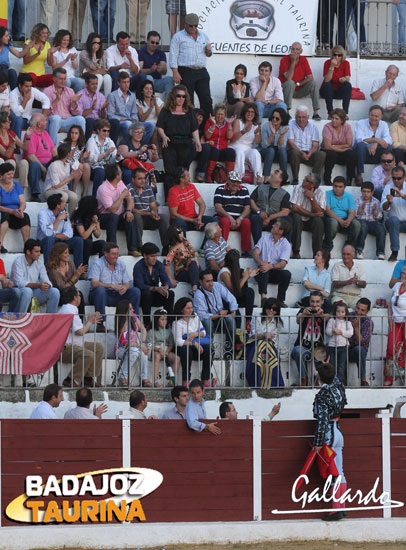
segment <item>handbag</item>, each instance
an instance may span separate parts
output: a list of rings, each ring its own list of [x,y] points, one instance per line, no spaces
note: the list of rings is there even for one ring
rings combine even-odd
[[[193,342],[197,342],[201,344],[199,345],[210,345],[210,336],[206,335],[203,337],[197,337],[193,339]],[[183,340],[186,340],[188,336],[187,334],[183,334],[182,337]],[[200,329],[203,330],[205,329]]]
[[[358,100],[365,100],[365,95],[360,88],[353,87],[352,90],[351,95],[351,99]]]

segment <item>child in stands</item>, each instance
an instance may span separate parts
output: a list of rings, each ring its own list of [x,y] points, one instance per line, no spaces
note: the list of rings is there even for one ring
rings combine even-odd
[[[349,343],[349,339],[353,334],[353,328],[352,323],[348,320],[349,312],[347,306],[342,302],[337,302],[333,305],[332,312],[333,317],[328,321],[326,329],[326,334],[330,337],[328,347],[328,351],[331,364],[336,367],[337,378],[345,385],[346,380],[347,351]]]
[[[173,352],[174,346],[174,340],[172,331],[168,326],[168,322],[167,311],[164,309],[160,309],[154,312],[153,329],[148,330],[148,339],[153,347],[154,380],[154,387],[163,387],[158,381],[160,361],[164,360],[167,366],[171,366],[174,370],[175,376],[180,364],[180,358]],[[168,385],[172,385],[170,382]]]

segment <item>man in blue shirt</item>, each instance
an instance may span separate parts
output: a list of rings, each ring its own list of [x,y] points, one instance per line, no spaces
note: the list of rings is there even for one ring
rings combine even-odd
[[[238,305],[235,296],[223,285],[214,281],[212,270],[205,270],[200,273],[200,285],[194,296],[194,307],[195,313],[199,316],[207,334],[212,338],[217,329],[225,332],[225,343],[224,347],[225,355],[225,359],[231,359],[233,355],[233,348],[235,337],[236,322],[235,317],[238,309]]]
[[[89,302],[95,306],[95,310],[99,312],[104,316],[106,306],[116,306],[119,301],[124,300],[129,300],[138,316],[141,291],[135,287],[130,287],[130,280],[125,265],[119,258],[119,248],[117,244],[108,241],[103,248],[104,256],[93,262],[89,270],[88,278],[91,282],[91,289],[89,295]],[[103,322],[98,322],[96,332],[105,332],[105,327]]]
[[[178,85],[181,83],[187,87],[190,97],[191,102],[194,103],[194,91],[197,94],[201,108],[205,113],[206,117],[210,116],[212,112],[212,100],[210,90],[210,76],[206,68],[206,58],[212,56],[211,44],[208,36],[197,28],[199,24],[199,16],[194,13],[190,13],[185,16],[185,28],[176,33],[171,39],[170,48],[170,66],[172,70],[174,83]]]
[[[396,264],[393,271],[389,284],[389,287],[392,289],[395,284],[399,282],[401,282],[401,276],[403,269],[406,265],[406,260],[399,260]],[[406,254],[406,248],[405,250],[405,256]]]
[[[169,290],[171,283],[166,273],[163,263],[158,260],[159,249],[154,243],[148,242],[143,245],[141,250],[143,257],[135,265],[133,271],[133,285],[141,290],[141,306],[143,313],[143,318],[144,324],[147,330],[152,327],[150,318],[151,306],[157,306],[164,307],[168,314],[172,313],[175,295],[173,291]]]
[[[217,426],[217,422],[207,424],[199,421],[199,419],[206,419],[207,417],[205,407],[205,401],[203,397],[205,390],[202,381],[198,379],[191,380],[190,387],[191,397],[186,406],[185,413],[185,417],[189,428],[199,432],[208,431],[214,435],[218,435],[221,434],[221,429]]]
[[[78,236],[73,236],[73,230],[66,207],[66,202],[61,193],[56,193],[47,198],[48,209],[41,210],[38,215],[38,220],[37,237],[40,242],[45,264],[47,263],[50,252],[55,242],[65,242],[68,246],[71,253],[73,253],[75,267],[77,268],[83,263],[83,246],[84,240]]]
[[[345,191],[346,182],[345,178],[341,176],[336,176],[333,181],[333,189],[326,192],[326,214],[324,219],[325,225],[325,231],[323,247],[331,251],[333,248],[333,241],[336,235],[337,231],[348,234],[345,244],[349,244],[355,248],[361,227],[359,222],[356,218],[355,202],[352,195]]]
[[[165,99],[174,84],[172,77],[166,76],[167,70],[166,55],[159,47],[161,36],[157,31],[152,30],[148,32],[146,46],[138,51],[138,56],[141,68],[141,72],[147,75],[147,78],[151,78],[153,81],[155,92],[159,93],[163,93]]]

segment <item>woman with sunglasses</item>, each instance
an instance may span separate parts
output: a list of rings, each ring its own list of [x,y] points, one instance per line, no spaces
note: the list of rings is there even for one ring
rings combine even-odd
[[[20,185],[24,188],[28,186],[28,171],[29,167],[28,162],[26,159],[17,160],[15,156],[15,150],[17,146],[24,151],[28,148],[29,140],[27,140],[23,143],[18,137],[10,128],[11,120],[10,122],[10,117],[7,111],[0,111],[0,159],[13,165],[14,169],[18,171]],[[28,128],[26,134],[27,132],[29,137],[33,132],[33,128]]]
[[[30,40],[26,40],[25,44],[29,45],[29,49],[23,57],[24,63],[19,71],[22,73],[29,73],[33,79],[33,87],[44,88],[53,85],[53,74],[46,74],[45,63],[52,67],[52,56],[56,49],[51,47],[47,39],[50,33],[49,29],[45,24],[39,23],[32,28]]]
[[[253,147],[261,142],[261,129],[257,105],[250,102],[244,104],[241,113],[240,118],[234,121],[233,126],[233,138],[230,147],[236,151],[235,170],[241,174],[245,174],[245,162],[248,161],[254,175],[254,181],[258,184],[263,183],[262,171],[261,156],[258,150]]]
[[[162,156],[164,165],[165,177],[165,195],[167,195],[170,188],[177,183],[177,177],[179,172],[179,168],[189,169],[192,157],[194,153],[193,148],[193,142],[197,153],[201,152],[202,148],[200,141],[198,123],[196,117],[186,86],[180,84],[172,88],[167,97],[164,107],[161,109],[156,126],[158,134],[162,141]]]
[[[107,69],[106,54],[104,51],[100,35],[95,32],[93,32],[88,35],[84,49],[80,52],[79,59],[79,70],[80,74],[89,73],[95,75],[98,80],[98,92],[103,85],[104,94],[107,98],[112,89],[112,79]]]
[[[257,317],[253,316],[247,347],[246,378],[250,387],[258,387],[266,389],[273,387],[284,387],[284,381],[281,373],[278,349],[278,340],[279,326],[283,324],[280,318],[280,305],[275,298],[267,298],[263,304],[261,315]]]
[[[405,318],[406,320],[406,266],[404,266],[401,273],[401,280],[394,285],[391,299],[388,306],[388,334],[385,366],[384,375],[384,386],[392,386],[394,378],[400,378],[404,380],[405,374],[406,327]]]
[[[157,150],[156,145],[146,145],[141,143],[145,134],[145,125],[141,122],[134,122],[128,129],[129,136],[122,139],[118,148],[118,154],[125,159],[121,162],[122,172],[122,179],[126,185],[131,184],[133,170],[140,168],[144,170],[147,182],[152,188],[155,194],[157,193],[156,182],[154,172],[155,166],[153,163],[159,161],[159,156]]]
[[[356,162],[356,156],[355,152],[352,148],[353,136],[352,126],[346,122],[346,112],[342,109],[335,109],[331,111],[329,118],[332,120],[326,124],[323,128],[322,134],[323,138],[321,148],[326,154],[326,158],[324,168],[324,185],[332,185],[331,177],[333,168],[337,164],[346,166],[347,185],[351,185],[352,181],[355,176]]]
[[[11,53],[18,58],[22,58],[29,50],[30,46],[29,44],[25,44],[23,50],[18,50],[12,45],[10,36],[7,28],[3,26],[0,26],[0,74],[4,74],[7,78],[10,89],[13,90],[17,85],[17,74],[15,70],[10,67],[9,53]]]
[[[346,59],[346,52],[340,44],[332,48],[330,60],[325,60],[323,72],[324,80],[320,89],[320,96],[326,100],[326,106],[330,119],[330,115],[333,110],[333,99],[343,99],[343,108],[348,118],[348,114],[352,88],[350,81],[351,74],[349,62]]]
[[[287,173],[287,138],[289,115],[284,109],[277,107],[271,114],[268,122],[263,122],[261,129],[261,145],[262,149],[261,154],[264,164],[263,173],[265,182],[270,179],[274,159],[278,159],[279,163],[280,169]]]
[[[230,121],[226,121],[226,105],[219,103],[214,106],[214,116],[211,116],[206,122],[204,132],[204,136],[207,143],[210,147],[209,158],[205,181],[212,184],[212,174],[218,162],[225,162],[225,167],[227,175],[234,170],[236,152],[228,145],[233,136],[233,123],[236,117],[232,117]]]
[[[97,132],[90,137],[86,145],[86,150],[89,154],[89,162],[91,169],[91,178],[93,181],[92,195],[95,197],[99,186],[105,181],[105,167],[109,164],[114,164],[116,160],[117,149],[115,144],[109,136],[110,128],[110,122],[106,119],[101,119],[96,122],[95,129]]]
[[[169,227],[168,232],[169,251],[166,257],[165,264],[165,270],[171,282],[172,288],[175,288],[179,282],[189,282],[192,286],[192,290],[188,293],[193,296],[197,289],[199,284],[199,280],[200,266],[197,252],[185,237],[180,226],[175,224]],[[173,262],[174,278],[172,275],[170,266]]]

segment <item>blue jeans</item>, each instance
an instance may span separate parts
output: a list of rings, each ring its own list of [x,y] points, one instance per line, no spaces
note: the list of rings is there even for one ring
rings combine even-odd
[[[211,149],[210,145],[207,143],[202,143],[202,152],[196,152],[195,144],[193,147],[193,160],[197,160],[196,176],[197,175],[205,178]]]
[[[21,293],[19,288],[14,287],[12,288],[0,288],[0,301],[2,304],[7,303],[9,304],[8,309],[9,312],[18,312],[18,306],[20,298]]]
[[[105,178],[105,169],[102,167],[98,167],[93,169],[91,169],[91,178],[93,182],[92,193],[92,197],[96,197],[97,190],[100,185],[104,182]]]
[[[61,129],[65,131],[68,131],[72,125],[79,125],[85,134],[86,128],[86,124],[85,120],[83,116],[73,116],[66,119],[62,119],[59,115],[51,115],[48,119],[47,130],[52,140],[55,145],[57,144],[57,135],[59,130]]]
[[[131,287],[122,295],[118,292],[114,290],[103,287],[97,287],[90,290],[89,297],[89,303],[95,305],[95,310],[104,315],[106,306],[116,306],[119,301],[124,300],[129,300],[138,316],[139,312],[139,308],[141,293],[137,287]]]
[[[250,214],[251,227],[251,231],[254,242],[255,245],[259,240],[262,235],[263,231],[271,231],[273,224],[277,221],[275,217],[267,226],[263,227],[261,215],[257,214]],[[289,233],[286,237],[291,242],[293,223],[293,218],[290,216],[282,216],[282,218],[290,223],[291,229]]]
[[[54,236],[49,236],[51,237],[46,237],[41,240],[41,249],[44,256],[44,263],[47,264],[50,252],[55,242],[61,242],[66,243],[69,247],[70,252],[73,253],[74,259],[74,263],[76,268],[83,263],[83,239],[78,236],[73,237],[64,240],[55,238]]]
[[[336,374],[340,381],[344,384],[346,384],[347,372],[346,374],[347,360],[347,346],[333,347],[328,346],[328,353],[330,357],[330,362],[336,369]]]
[[[360,229],[360,224],[359,220],[355,219],[353,220],[348,228],[342,228],[336,219],[329,217],[324,217],[325,228],[325,232],[323,244],[323,248],[325,248],[331,251],[334,245],[333,241],[338,231],[342,233],[347,233],[347,238],[345,244],[351,244],[355,249]]]
[[[361,381],[364,380],[366,376],[366,364],[367,352],[361,345],[357,345],[349,348],[349,361],[356,363],[360,372]]]
[[[183,233],[186,238],[187,229],[188,230],[196,231],[196,226],[192,223],[179,218],[173,218],[170,225],[178,225],[182,227]],[[203,216],[202,219],[203,225],[199,231],[204,231],[205,226],[209,223],[218,221],[217,217],[207,216]],[[206,241],[206,237],[204,237],[201,247],[202,249]]]
[[[128,253],[141,247],[141,243],[138,243],[136,220],[134,219],[130,222],[126,221],[123,214],[118,215],[114,213],[105,213],[100,215],[100,225],[102,229],[106,229],[106,238],[107,242],[112,242],[117,243],[117,239],[116,235],[117,229],[124,229],[126,237]]]
[[[35,194],[39,195],[41,191],[40,187],[39,182],[41,178],[41,167],[40,163],[36,162],[30,162],[29,164],[28,181],[31,192],[31,196]]]
[[[334,90],[332,82],[323,82],[320,89],[320,96],[325,99],[326,103],[326,108],[329,114],[333,109],[333,99],[343,99],[343,110],[348,114],[352,90],[352,86],[349,81],[344,83],[336,90]]]
[[[110,132],[110,137],[116,144],[119,137],[120,131],[124,139],[130,139],[128,129],[133,122],[129,120],[121,121],[117,119],[109,119],[111,125]],[[145,130],[145,132],[141,142],[142,145],[149,144],[150,141],[155,128],[155,123],[151,122],[145,122],[143,123]]]
[[[73,89],[75,93],[79,92],[80,90],[84,89],[85,86],[84,79],[75,77],[71,77],[66,80],[66,86],[67,86]]]
[[[17,74],[15,70],[11,68],[6,69],[2,69],[0,70],[0,74],[4,75],[8,80],[8,83],[11,90],[15,89],[17,86]]]
[[[8,28],[10,36],[15,40],[17,40],[24,36],[25,18],[25,4],[24,0],[8,0]]]
[[[275,104],[265,104],[264,102],[256,100],[255,103],[257,106],[259,114],[259,118],[260,124],[262,119],[262,118],[266,117],[267,118],[272,114],[275,108],[281,108],[285,110],[287,113],[287,104],[282,101],[279,102]]]
[[[355,247],[357,251],[363,251],[365,244],[365,240],[368,234],[369,233],[376,236],[376,255],[384,254],[385,248],[385,241],[386,233],[384,225],[381,222],[375,221],[360,220],[359,220],[361,226],[357,242]]]
[[[159,93],[163,93],[165,98],[174,85],[173,78],[169,76],[165,76],[160,79],[153,79],[153,81],[155,92]]]
[[[14,117],[12,117],[11,128],[17,135],[21,140],[22,131],[23,129],[27,129],[29,125],[29,123],[28,119],[18,116],[14,115]]]
[[[139,72],[139,73],[130,77],[130,90],[135,92],[142,84],[148,77],[143,73]],[[118,77],[120,71],[116,70],[111,70],[110,74],[112,81],[112,91],[118,90]]]
[[[94,31],[95,32],[101,35],[102,40],[107,41],[113,41],[113,36],[116,7],[116,0],[90,0],[90,6]]]
[[[374,156],[370,155],[369,150],[368,144],[362,141],[355,144],[354,149],[356,153],[357,161],[357,172],[363,175],[364,171],[364,164],[379,164],[381,155],[384,151],[386,153],[392,150],[390,145],[385,149],[378,145]]]
[[[386,228],[389,234],[390,240],[390,247],[392,251],[399,251],[400,247],[399,232],[406,233],[406,221],[401,221],[395,216],[391,216],[385,221]]]
[[[300,374],[300,378],[308,377],[306,366],[307,362],[312,360],[312,350],[305,347],[298,345],[300,346],[294,346],[291,353],[291,357],[295,362]]]
[[[28,287],[23,287],[25,288],[20,288],[20,300],[17,309],[18,312],[22,313],[26,313],[30,304],[32,298],[34,297],[38,299],[41,305],[47,303],[47,313],[56,313],[58,306],[60,297],[60,293],[58,289],[53,287],[49,288],[47,291],[43,291],[38,288],[36,289],[32,289]]]
[[[262,159],[264,163],[263,174],[265,177],[270,175],[272,170],[272,166],[274,159],[278,159],[280,167],[283,171],[287,172],[287,165],[288,161],[287,156],[287,150],[286,146],[279,146],[277,147],[273,146],[269,146],[261,152]]]
[[[405,37],[406,12],[406,5],[405,3],[401,3],[396,5],[396,7],[398,14],[399,19],[398,24],[398,40],[399,44],[403,44],[406,42]]]

